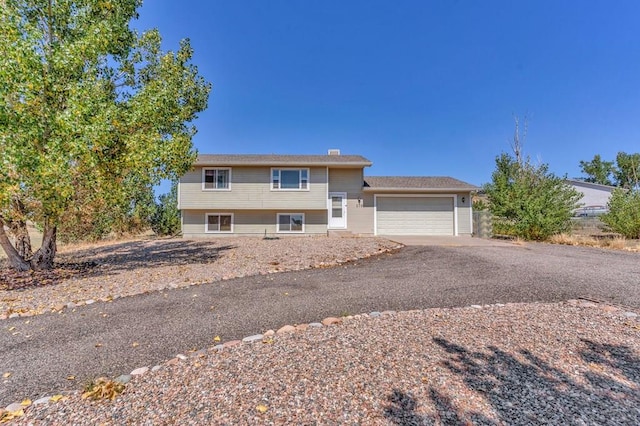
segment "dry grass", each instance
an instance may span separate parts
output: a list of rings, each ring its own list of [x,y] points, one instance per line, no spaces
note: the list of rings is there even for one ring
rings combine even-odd
[[[156,237],[152,231],[147,231],[143,233],[135,235],[113,236],[99,241],[91,242],[77,242],[65,244],[59,241],[57,243],[57,249],[58,253],[65,253],[83,250],[89,250],[111,245],[115,243],[123,243],[151,239],[161,239],[164,237]],[[33,226],[29,224],[28,229],[31,240],[32,248],[34,252],[42,246],[42,234]],[[0,260],[6,259],[6,255],[2,249],[0,249]]]
[[[602,237],[598,238],[592,236],[572,235],[563,233],[552,236],[548,241],[554,244],[559,244],[577,246],[583,246],[605,248],[620,250],[636,251],[640,251],[640,242],[633,240],[628,240],[621,236]]]

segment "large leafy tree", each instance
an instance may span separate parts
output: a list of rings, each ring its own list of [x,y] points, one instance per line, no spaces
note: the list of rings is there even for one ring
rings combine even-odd
[[[79,205],[78,200],[100,200],[106,205],[126,204],[131,182],[144,186],[156,184],[162,179],[174,179],[186,171],[194,161],[195,155],[191,141],[196,129],[190,123],[206,107],[210,88],[191,62],[193,52],[187,39],[182,41],[177,51],[162,52],[160,34],[155,30],[139,34],[129,28],[130,21],[136,18],[140,0],[4,0],[0,6],[0,177],[0,243],[13,267],[20,270],[52,268],[56,250],[56,237],[62,218]],[[43,229],[43,246],[32,254],[25,225],[28,219],[36,223]],[[16,246],[11,244],[4,226],[15,236]]]

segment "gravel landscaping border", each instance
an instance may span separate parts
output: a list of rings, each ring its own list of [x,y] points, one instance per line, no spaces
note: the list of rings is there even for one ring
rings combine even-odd
[[[77,391],[53,403],[49,397],[19,408],[25,413],[13,420],[18,424],[342,424],[405,425],[458,424],[640,424],[640,322],[636,313],[611,305],[574,300],[563,303],[504,304],[394,312],[376,312],[323,320],[319,323],[287,326],[237,341],[225,342],[187,355],[182,354],[160,366],[144,366],[119,379],[128,382],[125,391],[113,401],[83,401]]]
[[[108,302],[118,298],[171,288],[178,288],[248,276],[306,269],[329,267],[398,250],[402,245],[382,238],[370,237],[345,238],[312,236],[266,239],[255,237],[230,237],[211,239],[151,239],[89,245],[74,249],[70,247],[64,248],[57,260],[57,267],[61,272],[60,278],[45,285],[17,290],[0,290],[0,319],[35,315],[47,312],[57,312],[98,301]]]

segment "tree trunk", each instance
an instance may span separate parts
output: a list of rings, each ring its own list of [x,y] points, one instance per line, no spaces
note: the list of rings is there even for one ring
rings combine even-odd
[[[13,218],[8,224],[10,230],[15,239],[15,243],[14,246],[19,254],[23,259],[28,261],[32,256],[33,253],[30,238],[28,231],[26,219],[26,211],[24,204],[18,195],[14,195],[11,201],[11,205],[13,212],[12,216]]]
[[[28,261],[32,257],[33,253],[30,239],[26,222],[22,220],[18,220],[11,222],[9,227],[11,231],[11,233],[15,240],[15,244],[14,245],[19,255],[24,259]]]
[[[5,231],[4,226],[5,226],[4,221],[0,220],[0,246],[2,247],[8,258],[10,266],[14,269],[20,271],[26,271],[30,269],[30,264],[20,255],[16,249],[11,243]]]
[[[57,230],[56,226],[48,227],[50,226],[45,226],[43,237],[42,245],[34,254],[30,262],[32,270],[48,270],[53,269],[55,256],[57,251],[57,245],[56,240]]]

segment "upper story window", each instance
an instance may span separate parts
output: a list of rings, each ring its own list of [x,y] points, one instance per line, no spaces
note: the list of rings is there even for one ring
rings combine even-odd
[[[276,190],[309,190],[309,169],[303,168],[304,169],[282,168],[272,168],[271,185],[271,189]]]
[[[231,172],[231,168],[203,168],[203,190],[230,190]]]

